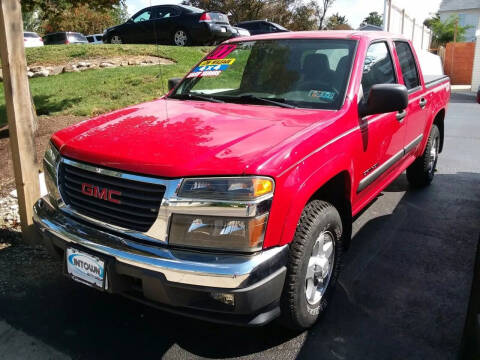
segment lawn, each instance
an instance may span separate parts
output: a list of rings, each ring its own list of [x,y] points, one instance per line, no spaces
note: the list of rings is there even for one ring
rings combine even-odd
[[[167,82],[169,78],[182,76],[205,55],[209,48],[203,47],[192,47],[184,48],[169,46],[127,45],[73,45],[71,46],[46,46],[42,48],[27,49],[26,55],[28,64],[52,65],[65,63],[72,59],[85,60],[97,57],[112,57],[126,55],[150,55],[164,57],[174,61],[174,65],[152,66],[134,66],[95,70],[90,70],[78,73],[69,73],[43,78],[30,79],[30,86],[38,115],[70,115],[89,116],[99,114],[133,104],[154,99],[164,94],[167,90]],[[5,100],[3,94],[3,86],[1,86],[0,95],[0,127],[6,124]]]

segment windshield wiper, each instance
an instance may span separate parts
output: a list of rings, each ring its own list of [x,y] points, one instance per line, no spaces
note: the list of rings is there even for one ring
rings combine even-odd
[[[252,95],[244,95],[237,97],[238,96],[233,96],[229,99],[237,99],[245,101],[255,101],[273,105],[286,108],[296,108],[296,106],[286,103],[286,99],[280,98],[271,99],[269,98],[260,97]]]
[[[176,94],[172,96],[171,97],[175,99],[183,99],[196,100],[207,101],[217,103],[224,103],[225,101],[209,96],[198,95],[196,94],[189,93],[185,94]]]

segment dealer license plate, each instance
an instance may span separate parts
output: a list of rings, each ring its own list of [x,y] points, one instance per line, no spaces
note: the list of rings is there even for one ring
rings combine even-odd
[[[67,270],[72,279],[87,285],[103,289],[105,289],[105,262],[101,259],[97,257],[78,250],[73,248],[67,248],[66,254]]]

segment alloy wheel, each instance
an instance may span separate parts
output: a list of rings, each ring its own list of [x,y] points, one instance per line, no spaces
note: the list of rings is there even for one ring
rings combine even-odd
[[[179,30],[175,32],[174,37],[174,41],[175,45],[180,46],[185,46],[187,45],[188,37],[185,31],[181,30]]]
[[[123,42],[121,37],[117,35],[116,35],[111,38],[111,44],[122,44]]]
[[[334,243],[334,237],[332,233],[328,231],[325,231],[320,233],[314,245],[308,264],[305,282],[305,293],[307,301],[311,305],[316,304],[321,300],[328,286],[334,267],[334,256],[335,252]]]

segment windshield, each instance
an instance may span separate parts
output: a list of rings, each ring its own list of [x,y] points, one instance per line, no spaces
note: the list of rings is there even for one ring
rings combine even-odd
[[[223,102],[253,103],[276,106],[309,108],[320,109],[339,109],[342,105],[356,42],[352,40],[328,39],[281,39],[275,40],[249,41],[220,45],[207,58],[191,71],[170,98]]]

